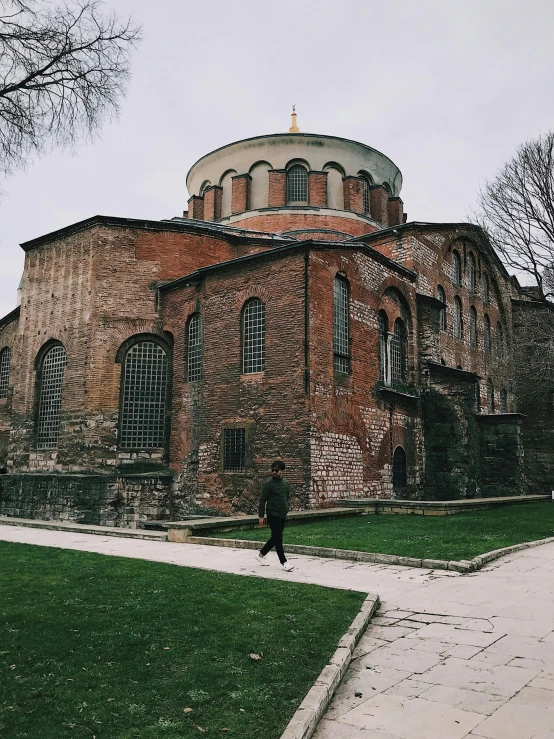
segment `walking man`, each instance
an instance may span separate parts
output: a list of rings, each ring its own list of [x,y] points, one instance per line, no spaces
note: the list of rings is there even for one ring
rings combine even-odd
[[[258,563],[265,566],[269,563],[265,559],[268,552],[275,547],[282,569],[288,572],[295,568],[287,561],[283,548],[283,533],[289,508],[290,496],[290,486],[283,476],[285,465],[283,461],[277,460],[271,466],[272,477],[264,484],[259,501],[259,522],[262,526],[266,520],[271,530],[271,537],[256,556]]]

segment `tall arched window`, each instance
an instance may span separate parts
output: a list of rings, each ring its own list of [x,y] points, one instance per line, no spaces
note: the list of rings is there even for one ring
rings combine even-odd
[[[379,357],[380,379],[381,382],[387,382],[388,370],[388,353],[387,349],[388,343],[388,317],[385,311],[379,311],[378,319],[379,337]]]
[[[168,361],[167,353],[155,340],[143,340],[133,344],[125,354],[122,371],[122,384],[119,441],[120,448],[149,449],[163,447],[165,442]]]
[[[494,387],[491,379],[487,379],[487,411],[490,415],[494,413]]]
[[[453,329],[454,337],[455,339],[462,340],[463,336],[463,323],[462,304],[460,299],[457,295],[454,299]]]
[[[401,490],[407,486],[407,467],[405,450],[401,446],[397,446],[393,454],[393,490]]]
[[[363,189],[362,193],[363,199],[362,197],[363,211],[365,213],[370,213],[370,183],[366,176],[362,176],[362,185]]]
[[[243,312],[243,374],[249,374],[256,373],[265,371],[265,338],[266,334],[265,317],[265,305],[258,297],[246,303]]]
[[[500,391],[500,412],[503,413],[507,413],[507,391],[504,387]]]
[[[477,338],[477,314],[475,309],[472,305],[470,308],[470,345],[472,348],[476,348],[478,343]]]
[[[491,351],[491,326],[489,317],[485,313],[484,320],[484,328],[483,339],[484,351],[486,355],[490,355]]]
[[[0,353],[0,399],[7,399],[9,384],[11,352],[10,348],[6,347]]]
[[[342,275],[337,275],[334,281],[333,340],[334,362],[334,370],[344,374],[348,374],[350,370],[349,335],[349,290],[347,281]]]
[[[36,444],[38,449],[56,449],[58,444],[60,425],[60,416],[64,375],[67,359],[67,353],[62,344],[56,344],[47,351],[42,360],[40,368],[40,381],[37,423]]]
[[[499,359],[504,359],[505,355],[504,334],[502,326],[499,321],[496,326],[495,338],[496,348],[496,354]]]
[[[297,164],[290,167],[287,173],[286,187],[287,195],[286,199],[287,203],[304,202],[308,202],[308,178],[307,171],[304,166]]]
[[[468,262],[468,276],[469,290],[472,294],[476,292],[476,264],[474,255],[470,252]]]
[[[406,331],[404,322],[400,318],[396,318],[394,325],[394,331],[391,340],[391,379],[393,384],[403,383],[405,379],[406,351]]]
[[[187,373],[187,378],[189,382],[193,382],[202,380],[202,355],[203,339],[202,318],[199,313],[195,313],[190,318],[188,323],[186,341]]]
[[[483,303],[487,304],[490,302],[490,298],[489,279],[487,273],[483,272],[481,280],[482,284],[482,295]]]
[[[447,311],[446,307],[440,310],[440,330],[445,331],[447,330]],[[437,299],[446,304],[446,297],[444,289],[439,285],[437,288]]]
[[[452,281],[454,286],[459,287],[461,284],[462,269],[461,266],[461,259],[459,254],[457,251],[453,251],[452,256]]]

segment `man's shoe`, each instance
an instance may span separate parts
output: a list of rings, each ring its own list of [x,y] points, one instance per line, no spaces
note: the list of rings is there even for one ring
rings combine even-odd
[[[256,556],[256,560],[260,565],[264,566],[268,566],[269,564],[266,560],[265,556],[258,552]]]
[[[282,565],[282,569],[287,572],[289,572],[293,570],[294,568],[294,566],[287,561]]]

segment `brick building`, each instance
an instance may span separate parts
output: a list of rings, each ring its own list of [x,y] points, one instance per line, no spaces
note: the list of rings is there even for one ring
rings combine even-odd
[[[132,526],[145,519],[175,519],[191,513],[252,511],[272,459],[284,458],[298,507],[324,507],[346,497],[420,497],[445,499],[521,493],[527,485],[525,420],[512,389],[513,305],[523,306],[528,297],[509,276],[478,226],[408,222],[400,195],[402,175],[390,159],[366,145],[339,138],[292,132],[239,141],[208,154],[192,167],[186,181],[191,197],[183,216],[156,222],[97,216],[22,244],[25,256],[20,306],[0,321],[0,468],[0,513]]]

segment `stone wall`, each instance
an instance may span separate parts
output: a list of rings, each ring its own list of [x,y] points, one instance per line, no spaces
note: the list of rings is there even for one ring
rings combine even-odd
[[[480,488],[482,497],[497,497],[526,494],[528,488],[525,473],[523,437],[523,425],[524,417],[519,414],[492,414],[477,416],[480,434]],[[532,493],[538,493],[534,487]]]

